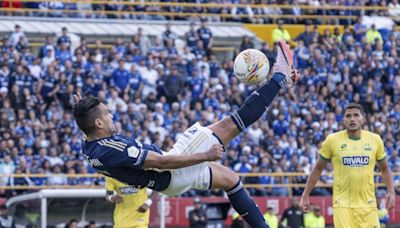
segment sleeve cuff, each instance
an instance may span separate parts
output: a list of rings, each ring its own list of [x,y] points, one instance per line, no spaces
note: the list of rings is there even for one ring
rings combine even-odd
[[[383,158],[379,159],[376,160],[379,162],[384,161],[386,158],[386,154]]]
[[[325,157],[321,154],[318,155],[320,155],[320,159],[327,161],[331,161],[332,160]]]
[[[148,152],[148,150],[146,149],[142,149],[142,152],[140,156],[139,157],[139,162],[140,162],[138,166],[141,168],[143,167],[144,163],[144,162],[146,159]]]

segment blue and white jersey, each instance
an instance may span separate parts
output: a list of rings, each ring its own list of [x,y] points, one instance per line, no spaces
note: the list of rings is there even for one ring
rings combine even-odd
[[[140,189],[146,187],[159,191],[165,190],[169,186],[171,178],[171,171],[159,171],[142,168],[145,160],[149,151],[155,152],[162,155],[161,151],[157,146],[144,144],[138,141],[124,136],[116,135],[109,137],[100,139],[88,142],[89,141],[84,141],[82,145],[82,151],[83,155],[92,167],[107,176],[109,176]]]
[[[206,28],[202,27],[197,30],[197,32],[199,37],[202,41],[204,45],[204,46],[206,49],[208,45],[213,36],[211,31],[210,28]]]
[[[46,74],[46,75],[42,77],[43,83],[44,83],[40,91],[42,96],[45,97],[47,96],[47,94],[54,90],[54,89],[58,83],[59,83],[57,79],[50,75]]]
[[[189,50],[193,50],[196,46],[197,39],[197,35],[195,31],[189,31],[186,35],[186,43],[189,48],[191,49]]]

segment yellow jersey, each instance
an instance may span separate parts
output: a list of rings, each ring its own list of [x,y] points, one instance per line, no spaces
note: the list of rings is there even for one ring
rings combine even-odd
[[[148,199],[147,191],[146,188],[140,189],[134,187],[109,177],[106,177],[106,191],[115,191],[119,195],[123,196],[123,202],[115,204],[114,215],[114,227],[118,228],[139,227],[147,227],[149,223],[150,210],[148,210],[144,213],[141,213],[136,210]]]
[[[305,228],[325,228],[325,220],[324,216],[320,216],[318,217],[312,212],[310,212],[304,215],[304,224]]]
[[[278,228],[278,223],[279,225],[278,218],[276,215],[272,214],[271,214],[267,212],[263,216],[266,222],[269,226],[271,228]]]
[[[331,160],[333,167],[334,175],[333,198],[333,207],[356,208],[377,207],[375,195],[374,178],[374,169],[376,162],[385,159],[386,155],[384,148],[383,142],[380,136],[368,131],[362,130],[360,138],[356,139],[349,136],[345,130],[329,135],[322,144],[320,151],[321,159]]]
[[[281,40],[290,41],[291,37],[289,33],[286,29],[282,29],[276,28],[272,31],[272,39],[274,43],[279,41]]]

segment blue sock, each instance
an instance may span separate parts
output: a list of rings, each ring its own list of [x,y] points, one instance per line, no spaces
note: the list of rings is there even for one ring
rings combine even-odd
[[[259,119],[266,110],[270,105],[275,97],[279,92],[280,88],[284,86],[284,82],[285,76],[280,73],[275,73],[269,83],[266,84],[254,92],[248,97],[243,105],[236,111],[231,114],[232,119],[240,131],[243,131],[249,126]]]
[[[241,181],[237,181],[239,182],[232,188],[226,192],[229,198],[231,204],[235,210],[239,213],[242,218],[254,228],[269,228],[265,221],[263,216],[255,203],[249,196],[245,190]]]

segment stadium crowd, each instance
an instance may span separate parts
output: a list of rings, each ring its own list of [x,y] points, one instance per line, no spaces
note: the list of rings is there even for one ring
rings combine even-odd
[[[324,15],[331,16],[335,15],[346,16],[358,16],[362,14],[368,15],[387,16],[397,17],[400,16],[400,5],[397,0],[383,0],[379,1],[373,0],[358,1],[316,0],[214,0],[187,1],[177,0],[156,0],[149,2],[152,4],[145,4],[138,2],[111,1],[107,4],[101,3],[92,3],[91,1],[79,2],[80,3],[66,1],[62,2],[36,1],[35,2],[12,0],[6,0],[1,3],[2,8],[15,8],[14,15],[23,15],[27,14],[31,16],[42,17],[66,17],[89,18],[112,18],[127,19],[150,20],[197,20],[205,14],[209,14],[209,20],[214,21],[231,21],[251,23],[270,23],[276,19],[278,15],[291,15],[295,16],[308,15]],[[388,7],[387,10],[380,9],[366,12],[359,9],[346,9],[342,8],[332,9],[321,9],[325,6],[346,6],[350,7],[359,6]],[[315,21],[324,20],[325,23],[331,23],[352,24],[350,19],[339,19],[325,20],[321,18]],[[301,17],[295,18],[288,16],[284,23],[297,23],[302,22]],[[186,15],[171,16],[160,13],[174,13],[172,14],[186,13]],[[192,3],[197,6],[186,6],[178,3]],[[205,7],[200,4],[216,4],[216,6]],[[311,6],[316,8],[301,8],[301,6]],[[292,7],[280,7],[277,5],[289,5]],[[156,3],[167,3],[167,5],[157,5]],[[230,4],[242,4],[241,6],[229,5]],[[17,11],[23,8],[27,11]],[[172,3],[175,5],[168,5],[168,3]],[[189,17],[187,14],[194,14]]]
[[[67,27],[63,29],[63,34],[58,37],[47,36],[42,46],[34,52],[30,47],[28,40],[21,27],[16,24],[15,31],[2,41],[0,61],[0,174],[20,173],[45,174],[63,173],[70,174],[94,173],[80,154],[81,133],[74,122],[71,112],[74,92],[80,91],[86,95],[97,96],[108,105],[114,116],[118,131],[147,143],[155,143],[167,152],[183,131],[192,124],[198,121],[205,125],[227,116],[244,102],[244,98],[255,89],[238,82],[232,71],[233,59],[219,61],[211,49],[213,40],[211,31],[204,22],[201,27],[193,27],[184,38],[187,44],[183,50],[177,50],[175,46],[176,34],[167,27],[161,38],[148,37],[139,30],[129,42],[117,37],[112,48],[104,49],[99,39],[93,47],[89,48],[86,39],[82,38],[79,46],[73,49]],[[288,90],[282,90],[262,119],[248,129],[228,146],[223,163],[240,173],[298,172],[308,174],[315,161],[321,143],[328,134],[341,129],[342,109],[351,101],[362,103],[367,113],[367,128],[380,134],[384,140],[391,169],[395,172],[400,171],[400,125],[400,77],[399,70],[400,34],[393,29],[382,35],[378,32],[372,33],[360,24],[354,24],[354,30],[347,29],[340,34],[327,30],[322,34],[316,33],[307,22],[305,32],[289,41],[296,44],[295,51],[296,64],[303,77],[298,85]],[[104,178],[72,178],[59,176],[30,178],[26,177],[0,178],[1,185],[104,185]],[[288,196],[290,189],[278,187],[249,189],[252,195]],[[245,178],[245,182],[262,184],[289,183],[289,178],[262,176]],[[275,55],[274,44],[263,43],[261,49],[273,64]],[[245,36],[242,43],[235,53],[254,46],[252,40]],[[222,192],[200,192],[192,191],[185,194],[218,195]],[[329,189],[317,188],[314,193],[321,195],[330,195]],[[305,183],[306,176],[293,178],[293,183]],[[325,183],[332,183],[332,176],[324,176],[321,181]],[[2,192],[7,196],[18,194],[18,190]],[[292,188],[294,195],[301,194],[301,188]],[[396,184],[400,182],[400,177],[395,177]],[[329,165],[326,172],[333,171]]]

